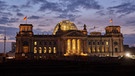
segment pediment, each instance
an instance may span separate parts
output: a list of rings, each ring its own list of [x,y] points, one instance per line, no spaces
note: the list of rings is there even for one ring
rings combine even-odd
[[[74,30],[76,31],[71,31],[67,33],[64,35],[62,36],[74,37],[72,36],[76,37],[80,37],[85,36],[81,31],[78,31]]]

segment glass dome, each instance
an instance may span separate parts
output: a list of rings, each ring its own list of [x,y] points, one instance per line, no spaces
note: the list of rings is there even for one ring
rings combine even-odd
[[[55,27],[53,33],[54,36],[58,30],[59,26],[59,23],[60,23],[60,26],[62,31],[73,30],[77,30],[77,29],[76,25],[72,22],[71,22],[68,20],[62,20],[64,21],[59,22]]]

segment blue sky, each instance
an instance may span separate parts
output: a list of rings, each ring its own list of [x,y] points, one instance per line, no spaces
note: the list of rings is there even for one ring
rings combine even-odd
[[[104,28],[109,25],[111,25],[109,22],[109,21],[112,17],[113,21],[113,24],[121,26],[121,32],[123,33],[124,39],[124,44],[127,44],[131,46],[135,46],[135,1],[133,0],[0,0],[0,52],[2,52],[3,48],[3,39],[4,29],[6,29],[7,44],[8,49],[7,47],[6,51],[10,51],[11,49],[10,43],[14,41],[15,41],[16,32],[20,31],[19,30],[19,24],[21,24],[26,23],[23,19],[26,15],[28,17],[27,22],[27,23],[31,24],[33,24],[34,33],[37,34],[39,33],[52,34],[53,30],[57,23],[63,20],[70,20],[70,21],[75,23],[79,30],[80,29],[81,31],[83,25],[86,24],[88,32],[94,31],[98,31],[103,33],[104,35]],[[91,29],[95,26],[98,27],[95,29]]]

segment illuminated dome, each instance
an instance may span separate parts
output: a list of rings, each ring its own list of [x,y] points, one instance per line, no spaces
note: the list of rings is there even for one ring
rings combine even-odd
[[[71,22],[68,20],[64,20],[60,22],[55,26],[53,33],[54,36],[57,31],[58,31],[59,25],[59,23],[62,31],[71,30],[77,30],[77,29],[76,25],[72,22]]]

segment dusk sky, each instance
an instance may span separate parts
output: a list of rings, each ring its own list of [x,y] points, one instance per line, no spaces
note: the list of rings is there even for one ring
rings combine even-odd
[[[7,45],[6,51],[10,51],[11,49],[10,43],[13,42],[15,42],[15,37],[17,32],[19,32],[19,25],[21,24],[25,24],[26,22],[22,19],[26,16],[28,17],[27,21],[28,24],[33,24],[34,34],[52,34],[53,30],[57,23],[61,22],[63,20],[69,20],[75,24],[79,30],[83,29],[83,25],[86,24],[87,28],[88,34],[93,31],[97,31],[102,32],[103,35],[105,32],[105,27],[112,24],[110,24],[109,20],[113,18],[113,25],[117,25],[121,26],[121,32],[123,33],[124,39],[124,44],[132,46],[135,46],[135,0],[0,0],[0,52],[4,51],[3,50],[3,43],[4,33],[4,29],[6,29],[6,33],[7,41],[6,45]],[[98,28],[93,29],[94,26]]]

